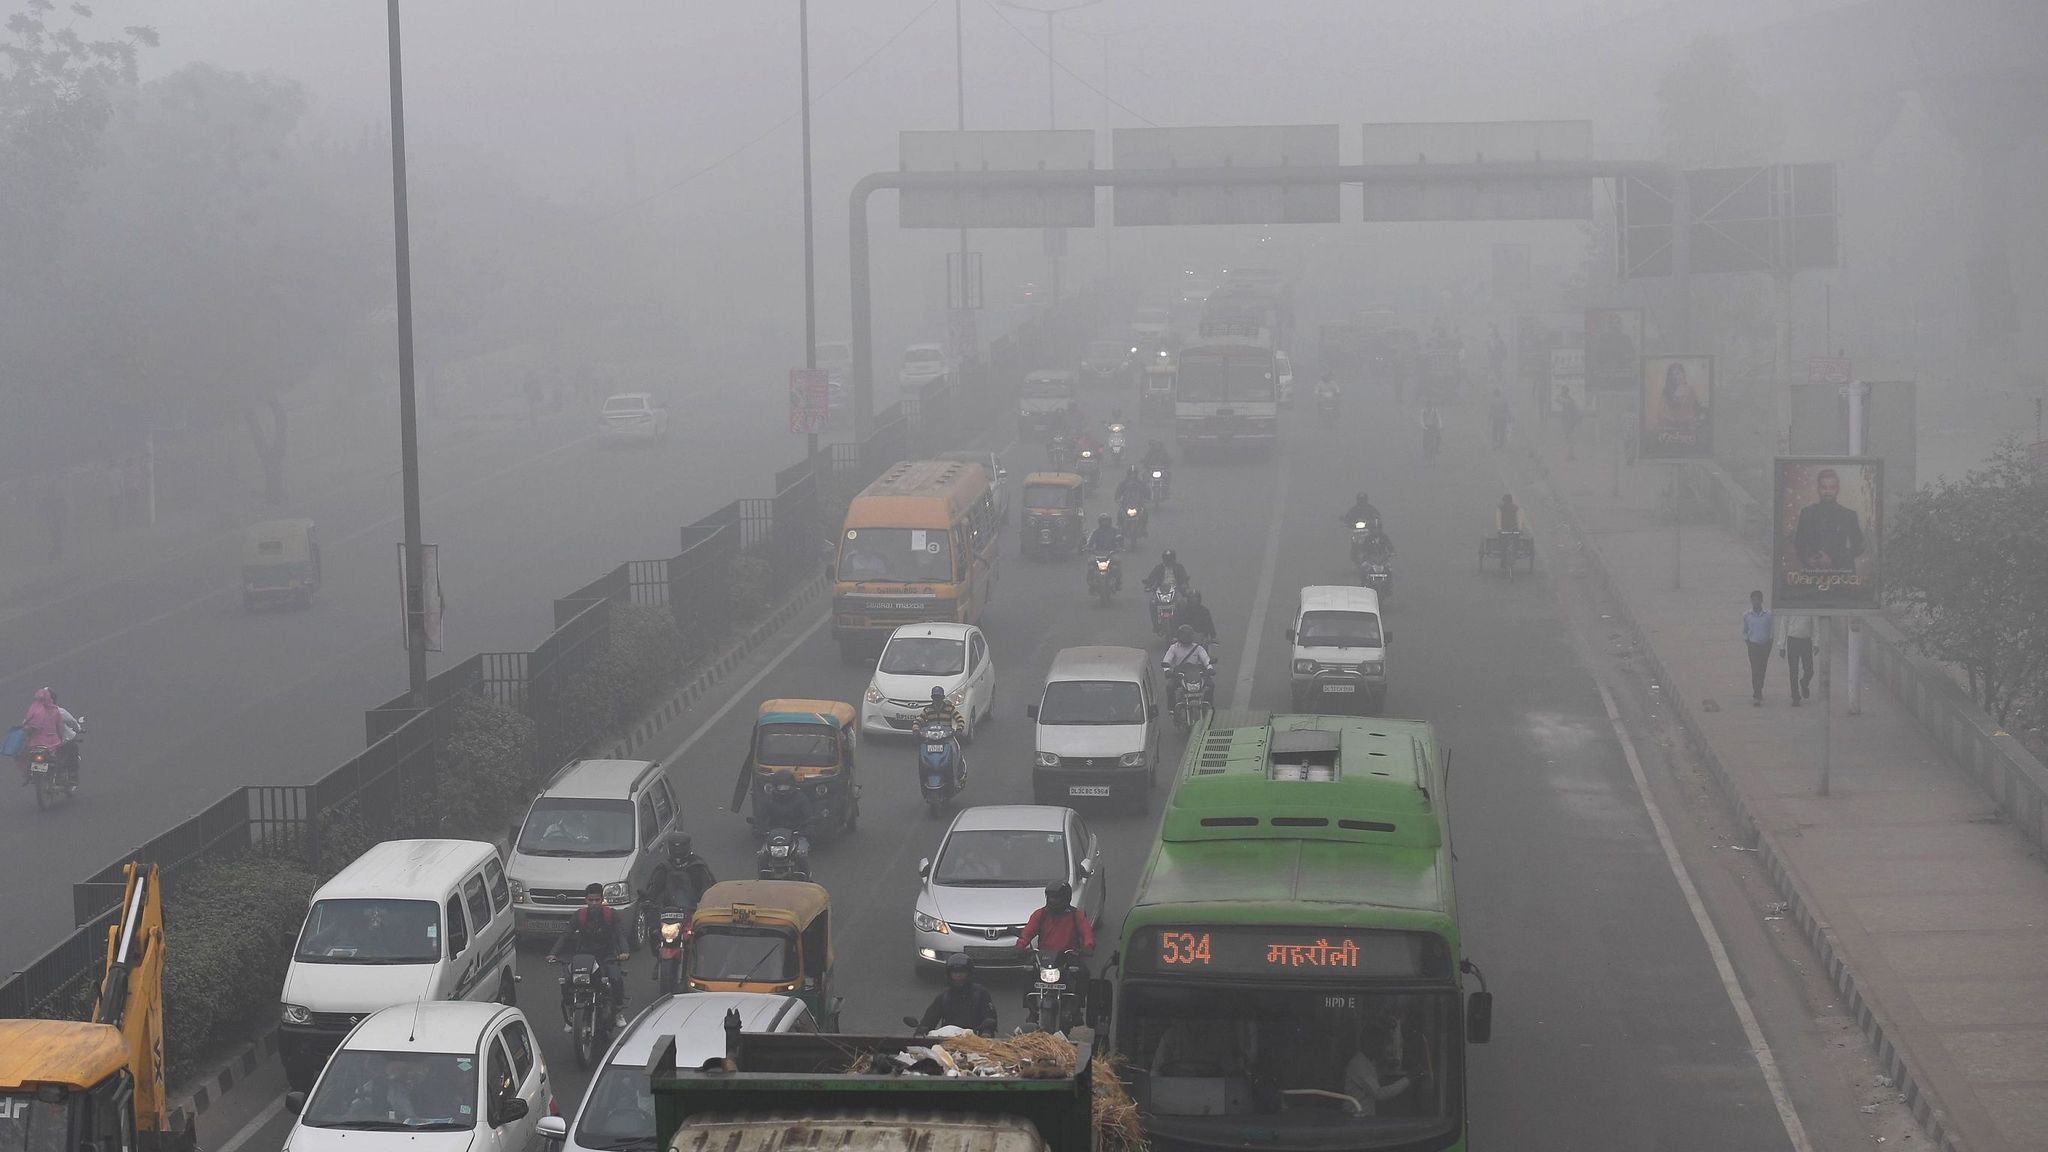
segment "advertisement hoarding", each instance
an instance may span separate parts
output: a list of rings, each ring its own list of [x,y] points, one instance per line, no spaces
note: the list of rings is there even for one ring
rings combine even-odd
[[[1709,356],[1659,356],[1641,358],[1641,390],[1639,404],[1639,458],[1645,460],[1677,460],[1711,458],[1713,454],[1713,358]]]
[[[791,433],[815,434],[824,431],[830,415],[830,390],[829,373],[823,369],[792,368],[789,373],[789,429]]]
[[[1883,461],[1877,457],[1777,457],[1774,471],[1771,609],[1819,615],[1863,614],[1878,611],[1883,508]]]
[[[1643,311],[1639,308],[1590,308],[1585,310],[1585,386],[1591,391],[1626,391],[1635,389],[1642,377]]]

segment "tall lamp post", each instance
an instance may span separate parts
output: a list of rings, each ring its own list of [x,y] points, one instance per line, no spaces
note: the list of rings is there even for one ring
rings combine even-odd
[[[805,310],[805,367],[814,371],[817,367],[815,272],[813,241],[813,214],[810,93],[808,51],[808,0],[799,0],[801,132],[802,161]],[[815,472],[819,440],[818,434],[814,431],[807,435],[807,460]]]
[[[1048,129],[1056,129],[1056,57],[1054,20],[1056,16],[1100,4],[1103,0],[1085,0],[1054,7],[1043,7],[1019,3],[1015,0],[999,0],[1007,7],[1040,15],[1045,18],[1047,71]],[[1051,305],[1057,305],[1059,297],[1059,256],[1049,254],[1050,278],[1048,300]]]
[[[426,660],[427,646],[414,361],[412,296],[411,292],[399,0],[387,0],[390,102],[399,373],[399,403],[404,534],[403,577],[409,690],[414,706],[424,706],[427,683]]]

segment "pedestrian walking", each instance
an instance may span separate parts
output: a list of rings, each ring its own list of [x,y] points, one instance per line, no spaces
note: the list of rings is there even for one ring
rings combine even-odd
[[[1780,653],[1787,661],[1792,703],[1795,707],[1811,696],[1810,688],[1814,667],[1814,617],[1803,614],[1790,614],[1776,621],[1780,638]]]
[[[1760,590],[1753,590],[1750,595],[1751,608],[1742,617],[1742,634],[1747,647],[1750,665],[1753,706],[1762,706],[1763,688],[1773,645],[1774,633],[1773,614],[1764,607],[1764,593]]]
[[[1561,419],[1567,450],[1567,460],[1576,460],[1575,441],[1582,414],[1578,402],[1567,387],[1561,387],[1559,397]]]

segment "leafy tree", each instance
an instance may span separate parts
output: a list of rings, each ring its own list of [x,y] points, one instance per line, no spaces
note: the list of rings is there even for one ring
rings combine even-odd
[[[51,235],[57,209],[77,192],[80,175],[92,162],[94,146],[112,115],[112,93],[135,83],[140,48],[157,45],[156,31],[143,25],[124,28],[122,38],[92,38],[81,23],[93,16],[86,4],[70,4],[73,23],[54,24],[56,5],[49,0],[28,0],[23,10],[8,17],[0,44],[0,215],[0,225],[12,247]]]
[[[1958,482],[1942,479],[1903,500],[1885,541],[1888,598],[1911,611],[1905,622],[1909,636],[1924,654],[1953,663],[1965,671],[1973,697],[2003,725],[2019,700],[2048,691],[2048,485],[2037,481],[2024,447],[2008,439],[1980,469]]]

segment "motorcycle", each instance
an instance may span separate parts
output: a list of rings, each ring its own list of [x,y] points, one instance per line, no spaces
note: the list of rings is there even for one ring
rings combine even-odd
[[[1390,598],[1391,590],[1391,571],[1389,565],[1383,562],[1367,559],[1358,563],[1360,586],[1374,589],[1383,601]]]
[[[1026,1021],[1017,1034],[1032,1032],[1064,1033],[1070,1028],[1082,1025],[1082,993],[1086,988],[1087,972],[1075,951],[1065,950],[1056,954],[1036,952],[1033,970],[1034,982],[1024,1001]]]
[[[656,973],[660,994],[669,995],[682,991],[684,984],[684,955],[688,937],[689,914],[680,910],[670,909],[662,912],[654,942]]]
[[[1340,403],[1340,394],[1333,390],[1325,391],[1320,389],[1317,394],[1317,404],[1319,416],[1326,419],[1334,418],[1339,415]]]
[[[1142,505],[1128,505],[1123,509],[1122,524],[1122,536],[1127,543],[1134,543],[1142,540],[1146,534],[1149,517],[1147,509]]]
[[[563,1020],[571,1034],[578,1068],[589,1069],[600,1060],[608,1044],[613,1024],[614,1012],[609,1003],[611,995],[597,956],[580,952],[572,957],[568,972],[557,978],[561,989],[561,1008]]]
[[[1123,423],[1114,423],[1109,426],[1106,446],[1110,459],[1117,464],[1121,465],[1127,448],[1127,429]]]
[[[1213,676],[1213,665],[1206,669],[1199,665],[1187,663],[1167,671],[1173,683],[1173,713],[1177,726],[1184,731],[1191,728],[1196,721],[1213,707],[1209,701],[1210,687]]]
[[[1071,439],[1066,434],[1057,434],[1048,441],[1047,449],[1051,469],[1055,471],[1063,470],[1072,462],[1073,446]]]
[[[1155,468],[1150,470],[1150,481],[1152,496],[1151,502],[1155,505],[1163,504],[1169,495],[1170,485],[1170,479],[1168,471],[1163,468]]]
[[[935,815],[964,789],[965,769],[957,731],[949,722],[931,721],[920,726],[917,735],[920,745],[918,760],[918,777],[920,794],[926,803],[930,814]]]
[[[78,787],[79,746],[84,738],[85,722],[82,716],[77,718],[77,732],[73,739],[55,749],[37,748],[26,753],[25,766],[27,781],[33,788],[39,809],[46,810],[76,794]]]
[[[1095,596],[1100,604],[1107,605],[1119,581],[1119,574],[1114,556],[1107,553],[1098,553],[1091,556],[1087,571],[1088,591]]]
[[[1152,589],[1150,603],[1153,630],[1156,635],[1163,637],[1172,633],[1180,599],[1180,590],[1176,582],[1168,579]]]
[[[757,875],[759,879],[807,881],[811,879],[807,854],[801,851],[799,832],[788,828],[773,828],[766,836],[757,852]]]
[[[1099,477],[1100,463],[1096,450],[1092,448],[1082,448],[1079,452],[1075,470],[1082,477],[1084,493],[1093,490]]]

